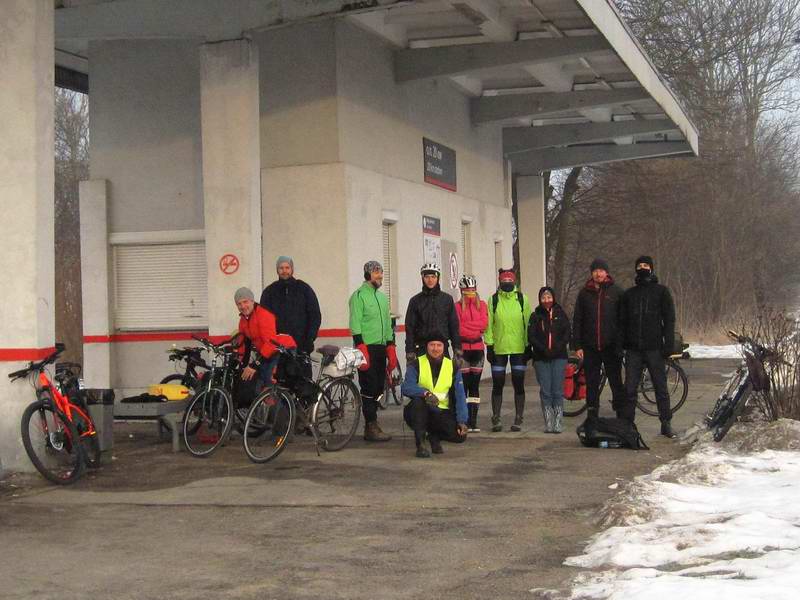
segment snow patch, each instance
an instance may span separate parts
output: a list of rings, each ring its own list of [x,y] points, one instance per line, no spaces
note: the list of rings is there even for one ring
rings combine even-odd
[[[692,358],[701,359],[710,359],[714,358],[721,359],[742,359],[741,345],[735,344],[715,346],[711,346],[695,344],[691,344],[687,351]]]
[[[603,507],[602,522],[610,527],[594,537],[581,555],[568,558],[564,564],[587,569],[572,581],[571,600],[645,598],[653,600],[681,597],[743,599],[768,597],[772,599],[795,598],[800,581],[800,489],[800,422],[781,420],[774,423],[751,424],[731,432],[723,444],[702,441],[684,457],[661,466],[649,474],[622,485],[618,494]]]

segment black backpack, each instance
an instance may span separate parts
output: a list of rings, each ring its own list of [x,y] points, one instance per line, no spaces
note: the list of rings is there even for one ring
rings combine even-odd
[[[582,445],[589,447],[644,449],[649,450],[634,423],[625,419],[611,418],[596,418],[594,419],[586,419],[577,429],[577,434]]]

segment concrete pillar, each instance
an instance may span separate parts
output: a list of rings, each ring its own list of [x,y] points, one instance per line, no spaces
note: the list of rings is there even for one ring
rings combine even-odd
[[[112,331],[110,311],[110,251],[108,243],[108,180],[90,180],[79,183],[82,286],[82,299],[84,346],[83,378],[88,388],[111,388],[111,348],[109,337]]]
[[[20,418],[25,406],[35,399],[30,386],[22,382],[10,383],[5,375],[22,367],[26,361],[42,358],[52,351],[54,336],[54,8],[52,0],[4,0],[0,6],[0,149],[0,237],[3,241],[4,274],[0,291],[0,424],[0,469],[32,469],[20,441]]]
[[[209,330],[212,335],[229,334],[236,320],[233,292],[240,286],[252,287],[257,299],[262,289],[259,94],[258,53],[249,40],[233,40],[202,45],[200,51],[201,75],[201,109],[203,184],[206,253],[208,262]],[[230,258],[221,266],[220,260],[233,255],[238,264],[235,270]]]
[[[533,302],[538,289],[546,284],[546,262],[544,216],[544,195],[543,178],[538,176],[518,177],[516,181],[518,228],[521,285],[524,291],[530,295]]]

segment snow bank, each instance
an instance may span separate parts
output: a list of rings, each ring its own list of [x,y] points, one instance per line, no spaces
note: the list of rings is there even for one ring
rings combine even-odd
[[[604,507],[602,518],[610,527],[593,538],[581,555],[568,558],[566,564],[587,570],[574,579],[570,599],[627,599],[723,598],[730,600],[761,598],[781,599],[797,597],[800,580],[800,452],[800,423],[784,420],[773,423],[754,423],[732,429],[722,445],[702,441],[689,454],[629,483]]]
[[[695,344],[691,344],[687,350],[690,356],[697,359],[709,359],[713,358],[728,359],[742,359],[741,346],[737,344],[714,346],[710,346]]]

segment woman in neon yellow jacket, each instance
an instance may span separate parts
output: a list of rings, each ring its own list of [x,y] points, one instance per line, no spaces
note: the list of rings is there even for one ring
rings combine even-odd
[[[499,274],[499,290],[488,300],[489,324],[484,336],[484,340],[487,348],[487,358],[490,362],[493,383],[492,396],[492,432],[502,431],[501,414],[502,398],[506,375],[506,367],[510,361],[515,405],[515,419],[510,431],[520,431],[523,420],[525,401],[524,382],[527,359],[527,325],[532,311],[528,297],[517,289],[515,272],[509,269],[500,269]]]

